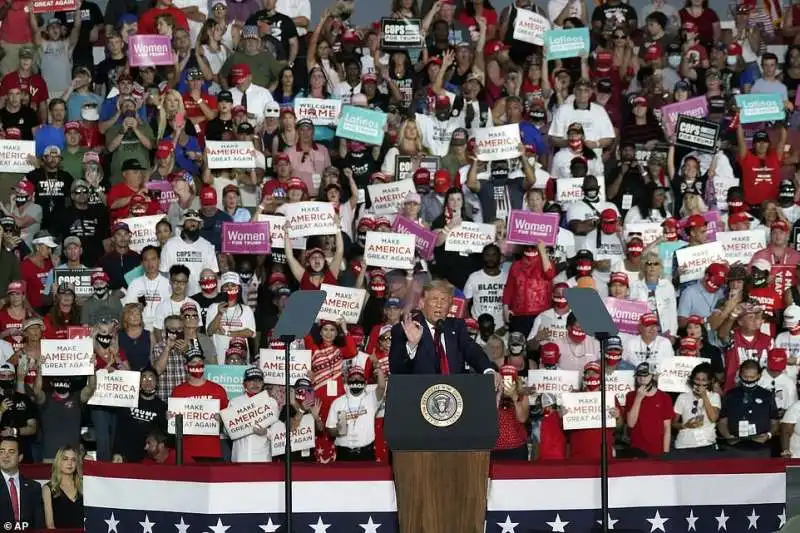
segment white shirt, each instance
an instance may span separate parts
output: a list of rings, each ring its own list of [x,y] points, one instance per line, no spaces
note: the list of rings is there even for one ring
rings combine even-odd
[[[347,81],[343,81],[336,85],[336,88],[334,92],[335,97],[341,100],[343,104],[350,104],[353,95],[361,93],[361,82],[357,83],[355,86],[351,86]]]
[[[797,401],[796,376],[790,373],[789,366],[786,370],[774,378],[765,369],[762,373],[758,385],[774,393],[776,404],[779,409],[787,409]]]
[[[612,265],[616,262],[621,261],[624,257],[624,247],[617,233],[606,234],[596,229],[585,235],[584,245],[585,249],[591,251],[595,262],[609,260]],[[610,279],[610,274],[613,270],[609,266],[608,270],[601,271],[597,268],[597,278],[603,283],[608,284]],[[600,243],[598,247],[597,242],[599,232]]]
[[[17,508],[21,514],[21,492],[19,471],[13,474],[9,474],[5,472],[2,472],[10,497],[10,484],[9,480],[13,479],[16,491],[17,499]]]
[[[499,327],[504,326],[502,296],[504,287],[508,278],[508,272],[501,269],[498,275],[490,276],[482,269],[472,273],[467,280],[463,290],[465,298],[472,301],[471,316],[476,319],[482,314],[489,314],[494,318],[495,324]]]
[[[14,350],[12,344],[4,340],[0,339],[0,364],[7,362],[14,354]]]
[[[305,17],[311,20],[311,8],[309,0],[277,0],[276,7],[276,11],[285,15],[291,18],[301,17]],[[302,28],[298,26],[296,28],[298,35],[301,37],[307,34],[307,28]]]
[[[800,335],[792,335],[790,332],[786,331],[778,334],[775,340],[775,347],[785,349],[787,353],[788,357],[800,358]],[[794,365],[794,372],[797,373],[797,367]]]
[[[535,318],[532,328],[528,335],[528,340],[534,339],[541,329],[550,329],[550,336],[542,342],[552,342],[566,337],[567,333],[567,318],[570,312],[560,315],[553,308],[549,308]]]
[[[122,305],[139,302],[139,298],[144,297],[145,301],[145,306],[143,310],[143,324],[145,330],[152,331],[156,320],[156,308],[161,302],[170,298],[171,292],[169,281],[163,275],[158,274],[156,278],[151,280],[144,275],[135,279],[130,283],[125,296],[122,300]]]
[[[712,445],[716,443],[716,425],[710,421],[703,406],[703,400],[688,391],[679,395],[674,405],[674,412],[680,416],[680,420],[684,423],[695,417],[702,417],[703,421],[702,426],[695,428],[684,428],[680,430],[676,438],[675,445],[676,449],[698,448]],[[709,390],[708,397],[712,407],[721,408],[721,400],[718,393]]]
[[[607,112],[603,107],[595,103],[590,103],[588,109],[576,109],[573,102],[563,104],[557,108],[548,132],[550,136],[566,139],[569,125],[576,122],[581,124],[583,128],[585,139],[591,141],[598,141],[604,138],[614,138],[616,134]],[[598,148],[594,150],[598,157],[602,159],[602,149]],[[601,181],[603,176],[597,176]]]
[[[634,366],[647,361],[651,366],[651,371],[657,372],[658,364],[665,359],[674,356],[674,351],[669,340],[660,336],[656,337],[654,341],[648,345],[642,340],[641,336],[636,336],[624,343],[623,352],[623,358]]]
[[[175,7],[180,9],[192,7],[197,7],[200,12],[207,17],[208,15],[208,2],[204,0],[173,0],[173,4]],[[197,38],[204,23],[191,20],[187,18],[189,29],[190,39],[193,46],[196,44]]]
[[[167,274],[172,266],[178,264],[186,265],[190,272],[187,294],[195,294],[200,292],[199,277],[203,269],[208,268],[215,272],[219,272],[215,248],[209,241],[202,237],[193,243],[188,243],[180,236],[176,236],[169,239],[162,248],[160,267],[161,272]]]
[[[256,330],[254,315],[252,309],[245,304],[239,305],[238,304],[225,310],[224,314],[219,323],[219,328],[226,332],[247,329],[255,332]],[[212,336],[216,352],[219,356],[219,360],[224,363],[225,352],[232,337],[216,333]],[[220,304],[215,302],[211,304],[207,311],[206,320],[209,325],[217,318]]]
[[[429,149],[432,155],[443,157],[447,155],[452,134],[456,129],[465,127],[463,113],[457,117],[451,117],[446,121],[441,121],[434,117],[417,113],[416,116],[416,123],[420,131],[423,146]]]
[[[797,423],[800,422],[800,402],[796,402],[791,405],[784,415],[781,421],[782,424],[794,424],[794,430],[790,439],[790,449],[792,458],[800,458],[800,424]]]
[[[197,308],[198,314],[199,325],[202,325],[202,318],[201,307],[197,302],[190,298],[185,298],[179,302],[175,302],[169,296],[156,306],[153,327],[155,329],[164,330],[164,322],[166,318],[172,315],[176,315],[180,316],[180,310],[184,303],[191,302],[195,304]],[[224,352],[222,352],[223,358],[224,356]]]
[[[244,93],[237,87],[233,87],[230,91],[233,99],[233,106],[241,105],[243,94],[247,95],[247,115],[258,122],[262,122],[264,117],[263,115],[265,106],[269,103],[275,102],[271,92],[265,88],[251,83]]]
[[[330,429],[337,429],[339,413],[345,413],[347,430],[346,435],[336,437],[334,445],[338,446],[353,449],[371,445],[375,440],[375,419],[379,404],[375,391],[365,390],[359,396],[355,396],[348,392],[333,401],[326,422],[326,427]]]
[[[265,436],[260,436],[253,433],[249,435],[233,441],[232,446],[232,462],[272,462],[271,443],[268,432]],[[278,406],[277,401],[273,398],[269,396],[267,403],[274,412],[278,412]]]
[[[576,157],[583,157],[582,154],[575,154],[570,147],[564,147],[557,151],[553,157],[550,169],[550,174],[557,179],[567,179],[572,178],[570,170],[571,161]],[[604,173],[604,164],[601,158],[597,157],[592,159],[587,159],[588,170],[587,174],[596,176],[598,180],[603,179]]]

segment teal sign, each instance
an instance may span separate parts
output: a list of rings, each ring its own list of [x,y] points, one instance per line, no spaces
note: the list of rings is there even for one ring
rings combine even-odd
[[[544,32],[544,45],[548,60],[578,57],[589,53],[590,49],[590,44],[589,29],[585,27],[583,28],[548,30]]]
[[[243,385],[244,373],[248,367],[245,365],[205,365],[205,375],[206,379],[222,386],[225,390],[229,400],[244,394]]]
[[[387,115],[383,112],[354,106],[343,106],[337,123],[336,136],[339,137],[371,145],[382,145],[384,138],[384,131],[387,119]]]
[[[663,265],[662,270],[662,278],[666,278],[668,279],[672,277],[673,264],[675,253],[677,250],[687,246],[686,242],[678,240],[679,241],[666,241],[658,244],[658,252]]]
[[[736,104],[739,109],[739,116],[741,124],[769,121],[781,121],[785,119],[785,105],[782,94],[777,93],[757,94],[748,94],[736,95]]]

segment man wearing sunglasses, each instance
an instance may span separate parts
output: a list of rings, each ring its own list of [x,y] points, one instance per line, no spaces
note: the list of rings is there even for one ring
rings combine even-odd
[[[72,236],[78,237],[83,244],[83,259],[86,265],[95,266],[104,253],[103,246],[103,240],[109,238],[109,227],[108,210],[98,206],[90,206],[89,201],[90,187],[86,181],[79,179],[72,183],[70,193],[71,205],[63,210],[60,215],[59,221],[54,227],[65,238]]]

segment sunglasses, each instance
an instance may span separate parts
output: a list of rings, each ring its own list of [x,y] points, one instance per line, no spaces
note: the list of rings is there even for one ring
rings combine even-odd
[[[646,261],[645,266],[659,266],[662,265],[658,262],[647,262]]]
[[[183,318],[188,319],[198,319],[199,317],[199,315],[197,314],[189,313],[183,315]]]
[[[693,402],[693,406],[691,412],[694,415],[696,415],[698,411],[699,400],[694,400]]]
[[[83,188],[79,188],[74,191],[75,194],[79,195],[83,194],[87,194],[89,193],[88,189]]]
[[[624,34],[614,34],[613,37],[615,39],[625,39],[627,36]]]

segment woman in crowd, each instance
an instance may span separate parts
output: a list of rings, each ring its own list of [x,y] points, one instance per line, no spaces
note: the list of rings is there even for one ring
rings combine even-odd
[[[127,304],[123,310],[121,324],[122,327],[118,339],[120,352],[125,354],[131,370],[140,371],[144,368],[150,366],[151,341],[150,332],[144,329],[144,324],[141,304],[137,303]]]
[[[675,401],[673,427],[677,434],[673,453],[675,457],[686,458],[692,457],[703,458],[709,458],[717,455],[716,436],[716,424],[719,417],[721,406],[720,395],[713,390],[713,373],[710,363],[701,363],[691,371],[688,381],[689,392],[681,393]]]
[[[79,450],[71,446],[66,446],[58,450],[52,465],[50,480],[42,486],[42,497],[44,504],[45,523],[48,529],[76,529],[83,528],[85,524],[83,502],[83,484],[82,457]]]
[[[63,283],[57,287],[53,305],[48,313],[44,316],[44,337],[48,339],[64,339],[68,338],[68,328],[72,326],[74,327],[81,326],[81,311],[76,301],[75,291],[71,285]]]

